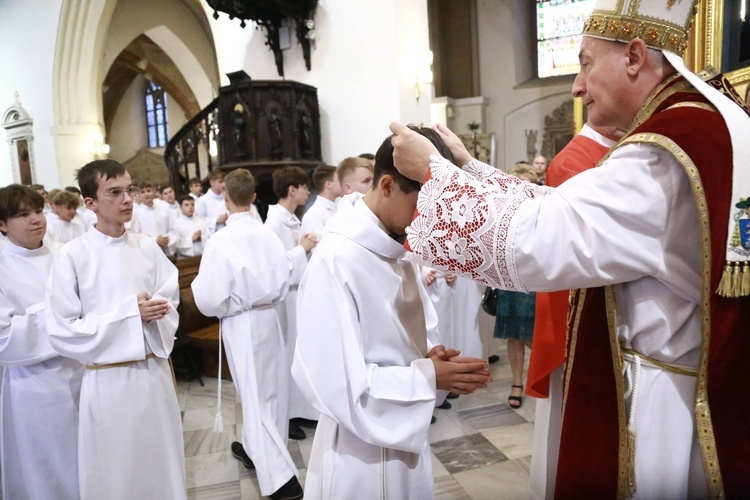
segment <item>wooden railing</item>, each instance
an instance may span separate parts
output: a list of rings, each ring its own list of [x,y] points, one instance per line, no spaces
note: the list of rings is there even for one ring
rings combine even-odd
[[[211,143],[218,145],[220,141],[218,97],[183,126],[170,140],[165,148],[164,157],[170,176],[170,182],[178,196],[189,192],[189,179],[193,177],[204,179],[211,170],[222,163],[218,147],[216,158],[211,155]]]

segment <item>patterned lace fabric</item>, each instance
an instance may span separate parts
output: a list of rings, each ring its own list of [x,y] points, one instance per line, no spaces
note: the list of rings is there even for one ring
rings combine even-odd
[[[519,211],[528,200],[551,194],[552,188],[529,183],[506,174],[491,166],[475,160],[460,169],[442,157],[434,155],[430,157],[431,178],[421,189],[417,204],[418,214],[406,232],[410,248],[424,264],[435,269],[454,271],[470,279],[497,288],[525,291],[517,276],[513,251]]]

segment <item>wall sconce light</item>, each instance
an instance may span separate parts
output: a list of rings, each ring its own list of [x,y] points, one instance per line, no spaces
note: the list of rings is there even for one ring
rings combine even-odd
[[[423,90],[421,86],[429,87],[433,82],[433,73],[432,71],[433,55],[432,51],[426,51],[417,62],[416,66],[419,72],[417,74],[415,78],[415,97],[417,102],[419,102],[420,96]]]
[[[110,148],[108,144],[104,142],[104,136],[100,133],[91,133],[87,138],[84,148],[86,152],[96,160],[105,159],[110,152]]]

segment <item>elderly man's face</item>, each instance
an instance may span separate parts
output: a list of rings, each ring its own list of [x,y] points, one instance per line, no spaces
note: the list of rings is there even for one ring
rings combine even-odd
[[[574,82],[572,92],[575,97],[581,97],[588,111],[588,122],[594,126],[616,126],[627,130],[634,116],[630,116],[628,109],[624,104],[623,98],[627,95],[627,57],[624,49],[626,44],[607,41],[585,36],[582,41],[579,56],[581,68]]]

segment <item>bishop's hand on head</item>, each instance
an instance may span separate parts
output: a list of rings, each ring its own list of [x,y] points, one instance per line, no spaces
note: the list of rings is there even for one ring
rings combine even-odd
[[[438,154],[438,150],[426,137],[411,130],[406,126],[398,122],[394,122],[390,124],[390,129],[394,136],[391,140],[394,150],[393,157],[395,166],[402,175],[418,182],[423,181],[429,169],[429,157],[433,154]]]

